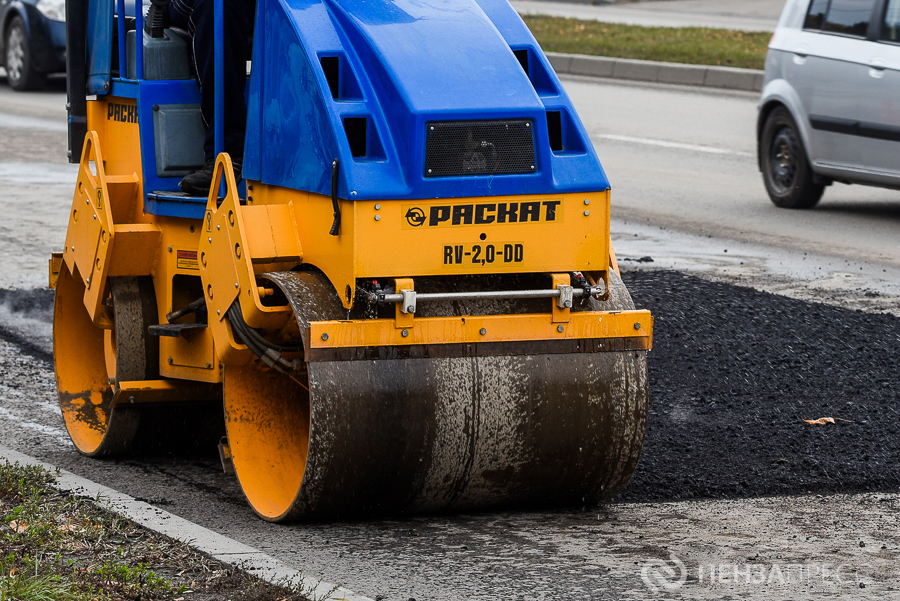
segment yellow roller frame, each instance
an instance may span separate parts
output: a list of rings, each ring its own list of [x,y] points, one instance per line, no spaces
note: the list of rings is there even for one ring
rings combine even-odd
[[[154,224],[130,224],[120,227],[114,223],[112,205],[116,197],[134,198],[139,185],[135,175],[106,175],[97,132],[91,131],[86,137],[68,226],[63,258],[72,274],[79,274],[85,286],[84,303],[93,323],[98,327],[111,328],[112,322],[103,304],[106,293],[105,283],[108,277],[131,275],[150,275],[157,254],[146,250],[157,248],[160,232]]]
[[[230,158],[224,153],[218,158],[198,251],[203,288],[210,311],[210,325],[221,362],[244,365],[254,357],[234,336],[226,313],[235,301],[239,302],[246,322],[257,329],[276,330],[288,323],[289,307],[265,307],[256,275],[306,262],[322,270],[331,281],[346,308],[352,306],[357,277],[394,278],[396,291],[415,289],[412,276],[469,273],[551,273],[551,289],[570,284],[568,271],[586,271],[596,281],[608,282],[608,269],[614,260],[608,234],[609,192],[503,198],[473,198],[408,202],[341,201],[340,233],[333,237],[328,230],[334,216],[331,198],[249,182],[245,205],[238,196]],[[650,348],[653,322],[648,311],[571,313],[548,298],[548,315],[535,315],[420,319],[397,308],[394,320],[367,320],[312,323],[309,334],[309,349],[613,338],[632,339],[633,348]],[[521,254],[499,257],[497,248],[514,245]],[[509,223],[511,207],[517,207],[519,221]],[[471,253],[485,252],[485,258],[477,262]],[[497,245],[489,256],[486,249],[493,239]],[[220,201],[219,190],[224,184],[225,194]],[[530,207],[526,221],[522,207]],[[553,253],[537,251],[554,247]]]
[[[253,219],[258,232],[247,234],[252,237],[293,233],[302,252],[302,260],[322,270],[335,287],[346,309],[352,308],[358,278],[392,278],[471,274],[592,272],[605,281],[608,267],[609,209],[609,189],[592,193],[463,198],[409,201],[371,201],[339,200],[341,218],[338,236],[328,233],[334,217],[331,197],[252,182],[248,186],[247,204],[239,209],[247,215],[264,205],[283,207],[278,214],[267,219]],[[516,221],[509,216],[514,206]],[[522,206],[534,209],[523,213]]]
[[[236,341],[226,316],[228,310],[236,300],[240,301],[247,323],[254,327],[272,330],[281,328],[292,316],[289,306],[269,307],[262,305],[260,289],[257,285],[255,265],[264,265],[270,269],[276,262],[290,266],[299,262],[303,255],[295,231],[290,205],[243,207],[239,198],[231,160],[227,153],[218,156],[203,226],[198,254],[203,290],[209,310],[209,324],[216,342],[216,352],[223,363],[238,364],[245,363],[253,357],[246,346]],[[223,201],[219,202],[218,192],[223,183],[226,190]]]

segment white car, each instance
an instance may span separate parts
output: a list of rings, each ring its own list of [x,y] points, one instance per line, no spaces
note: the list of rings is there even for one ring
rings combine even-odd
[[[819,201],[826,187],[834,181],[900,188],[900,0],[788,0],[768,48],[763,89],[757,127],[758,159],[767,192],[775,205],[787,208],[810,208]]]

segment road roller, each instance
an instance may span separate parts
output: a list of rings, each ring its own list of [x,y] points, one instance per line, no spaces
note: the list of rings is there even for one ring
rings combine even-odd
[[[50,258],[50,285],[55,289],[54,352],[59,401],[67,430],[78,452],[96,458],[126,453],[143,426],[173,418],[190,402],[222,403],[226,435],[219,448],[254,512],[267,521],[593,503],[614,497],[626,486],[638,462],[646,425],[652,316],[635,307],[619,275],[610,239],[610,185],[583,125],[539,44],[506,0],[258,0],[247,84],[247,123],[243,158],[218,153],[209,197],[192,197],[180,191],[179,180],[204,162],[200,97],[186,32],[149,36],[142,2],[69,0],[68,5],[69,161],[80,164],[63,251]],[[242,178],[236,179],[232,161],[242,158]]]

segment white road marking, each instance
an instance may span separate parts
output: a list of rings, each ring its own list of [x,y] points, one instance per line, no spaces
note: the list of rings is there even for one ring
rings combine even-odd
[[[621,135],[609,134],[598,134],[593,137],[602,139],[655,146],[660,147],[722,155],[728,155],[746,157],[750,157],[755,156],[751,153],[702,145],[687,144],[663,140]]]

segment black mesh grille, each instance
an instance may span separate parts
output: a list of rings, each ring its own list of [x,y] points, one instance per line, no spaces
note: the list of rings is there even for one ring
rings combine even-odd
[[[527,120],[497,120],[493,121],[473,121],[431,122],[426,125],[425,177],[534,173],[536,168],[532,121]]]

